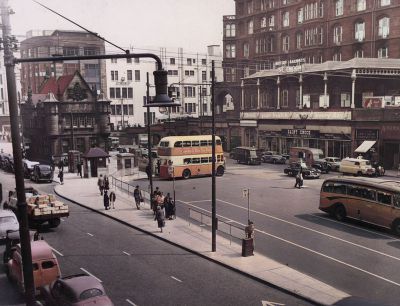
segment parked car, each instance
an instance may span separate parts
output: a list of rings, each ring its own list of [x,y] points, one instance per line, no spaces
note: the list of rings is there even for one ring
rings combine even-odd
[[[238,163],[242,163],[250,165],[260,165],[261,163],[261,155],[259,150],[253,147],[238,147],[234,149],[235,158],[237,162]]]
[[[39,164],[39,162],[32,161],[25,159],[23,159],[24,174],[25,178],[30,178],[33,171],[34,166]]]
[[[31,247],[34,285],[37,290],[41,287],[50,284],[55,280],[61,276],[61,274],[57,258],[54,254],[49,244],[43,240],[36,241],[31,241]],[[6,270],[7,276],[10,281],[15,283],[20,291],[24,293],[23,272],[22,261],[21,246],[19,243],[12,251],[11,257],[6,266]]]
[[[321,173],[329,173],[331,169],[328,163],[323,159],[322,160],[316,159],[318,160],[314,160],[313,165],[312,163],[311,167],[317,169],[321,171]]]
[[[19,229],[19,224],[16,215],[10,210],[6,209],[4,210],[0,210],[0,241],[1,241],[6,238],[8,230],[9,231],[18,231]]]
[[[5,171],[10,172],[14,172],[14,160],[12,155],[10,154],[2,154],[1,161],[1,168]]]
[[[312,168],[307,167],[305,163],[301,163],[295,162],[294,163],[290,163],[284,170],[284,172],[286,175],[295,177],[300,170],[300,168],[302,169],[303,177],[303,178],[307,179],[314,178],[319,178],[321,173],[318,169]]]
[[[54,173],[54,168],[53,170],[52,166],[44,164],[36,164],[38,165],[34,165],[33,170],[31,176],[31,180],[37,182],[43,181],[52,182]]]
[[[286,162],[286,158],[281,155],[275,154],[273,155],[263,155],[262,157],[262,161],[264,162],[276,164],[285,164]]]
[[[81,274],[61,278],[54,281],[49,285],[46,285],[40,288],[41,298],[46,306],[56,306],[60,305],[71,306],[87,305],[108,306],[112,306],[113,304],[109,297],[106,294],[103,286],[97,279],[92,276]]]
[[[334,171],[339,171],[339,170],[341,159],[337,157],[326,157],[325,160],[328,164],[329,165],[331,170]]]

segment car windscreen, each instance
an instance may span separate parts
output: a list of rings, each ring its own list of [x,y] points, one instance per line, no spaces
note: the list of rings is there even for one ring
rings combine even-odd
[[[40,165],[38,166],[41,171],[51,171],[51,167],[47,165]]]
[[[84,300],[98,296],[99,296],[103,295],[103,291],[97,288],[90,288],[92,289],[88,289],[82,292],[79,297],[79,300]]]
[[[14,219],[12,216],[6,216],[4,217],[0,217],[0,224],[3,224],[16,223],[15,217]]]

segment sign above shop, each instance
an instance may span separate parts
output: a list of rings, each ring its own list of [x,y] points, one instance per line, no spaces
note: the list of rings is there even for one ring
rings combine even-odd
[[[319,138],[320,134],[320,132],[316,130],[297,129],[282,129],[282,136],[289,137],[311,138]]]
[[[363,140],[375,140],[379,139],[379,130],[373,129],[356,129],[356,139]]]

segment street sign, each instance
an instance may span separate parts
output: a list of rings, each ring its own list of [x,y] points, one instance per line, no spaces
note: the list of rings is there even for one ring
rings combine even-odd
[[[248,196],[248,191],[250,190],[246,189],[243,189],[242,192],[242,196],[243,198],[247,198]]]

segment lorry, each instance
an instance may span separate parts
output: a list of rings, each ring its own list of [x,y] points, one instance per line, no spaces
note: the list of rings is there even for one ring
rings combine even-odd
[[[55,195],[51,194],[41,194],[35,189],[31,187],[26,187],[25,191],[27,206],[28,219],[30,227],[36,227],[41,225],[47,222],[50,228],[56,228],[60,223],[62,217],[69,217],[69,209],[67,205],[60,201],[56,200]],[[18,203],[16,191],[10,191],[8,201],[4,205],[4,209],[11,209],[17,216],[19,219],[18,207],[17,203]]]

